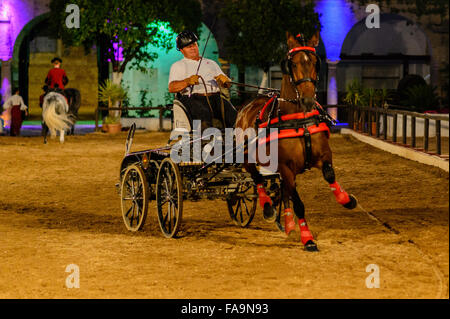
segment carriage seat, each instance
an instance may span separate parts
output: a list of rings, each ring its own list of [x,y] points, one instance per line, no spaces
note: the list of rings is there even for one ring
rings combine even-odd
[[[177,131],[190,132],[192,131],[192,124],[193,124],[191,115],[187,108],[177,99],[174,99],[173,104],[173,130]]]

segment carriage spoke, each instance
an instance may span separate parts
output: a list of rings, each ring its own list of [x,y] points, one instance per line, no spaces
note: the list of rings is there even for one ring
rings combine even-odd
[[[169,214],[165,214],[163,218],[163,222],[162,222],[164,226],[166,224],[167,220]]]
[[[176,221],[176,207],[174,206],[172,206],[172,224],[174,228],[176,224],[177,219]]]
[[[125,183],[127,187],[127,191],[130,191],[132,186],[130,185],[129,180],[125,180],[127,181]]]
[[[172,223],[171,220],[172,220],[171,216],[172,218],[171,213],[171,206],[169,203],[167,211],[168,221],[168,231],[171,232],[172,230]]]
[[[130,222],[130,226],[134,225],[133,224],[134,214],[135,203],[134,200],[131,208],[132,214],[131,213],[131,218],[129,218]]]
[[[249,214],[249,210],[245,199],[243,199],[243,204],[244,204],[247,216],[251,215]]]
[[[166,203],[170,201],[169,198],[166,198],[160,202],[159,206],[161,207],[166,204]]]
[[[241,209],[241,201],[239,198],[238,203],[236,207],[235,215],[235,219],[238,220],[237,217],[238,219],[238,214]]]
[[[243,210],[241,204],[239,206],[239,214],[240,218],[240,222],[242,225],[244,221],[242,212]]]
[[[141,204],[140,206],[138,202],[137,204],[137,211],[136,209],[137,217],[136,215],[137,219],[138,220],[139,220],[142,212]]]
[[[132,210],[133,207],[132,204],[125,214],[126,217],[128,217],[128,215]]]
[[[135,189],[134,180],[134,176],[132,176],[131,183],[132,184],[131,189],[131,193],[134,197],[135,193]]]

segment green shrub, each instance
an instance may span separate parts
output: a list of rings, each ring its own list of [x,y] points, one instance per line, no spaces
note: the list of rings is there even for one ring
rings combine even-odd
[[[437,87],[426,84],[424,85],[417,85],[406,89],[405,93],[406,93],[401,101],[402,104],[409,107],[413,111],[419,112],[423,112],[427,110],[435,110],[440,108],[439,101],[440,103],[440,99],[436,92]]]

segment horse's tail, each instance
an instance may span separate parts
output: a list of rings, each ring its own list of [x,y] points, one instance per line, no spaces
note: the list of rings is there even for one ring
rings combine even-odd
[[[45,97],[43,105],[43,113],[42,111],[43,120],[48,127],[52,130],[68,130],[72,124],[73,125],[75,121],[74,117],[68,114],[69,108],[68,104],[64,96],[57,93],[51,92]]]

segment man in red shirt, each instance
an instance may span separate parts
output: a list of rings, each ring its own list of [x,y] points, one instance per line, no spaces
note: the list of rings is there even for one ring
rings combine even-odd
[[[69,81],[66,74],[64,70],[60,68],[62,61],[60,58],[56,57],[50,62],[54,65],[54,68],[49,71],[47,76],[45,80],[45,82],[49,87],[51,89],[59,89],[64,90],[64,87],[68,82]]]

